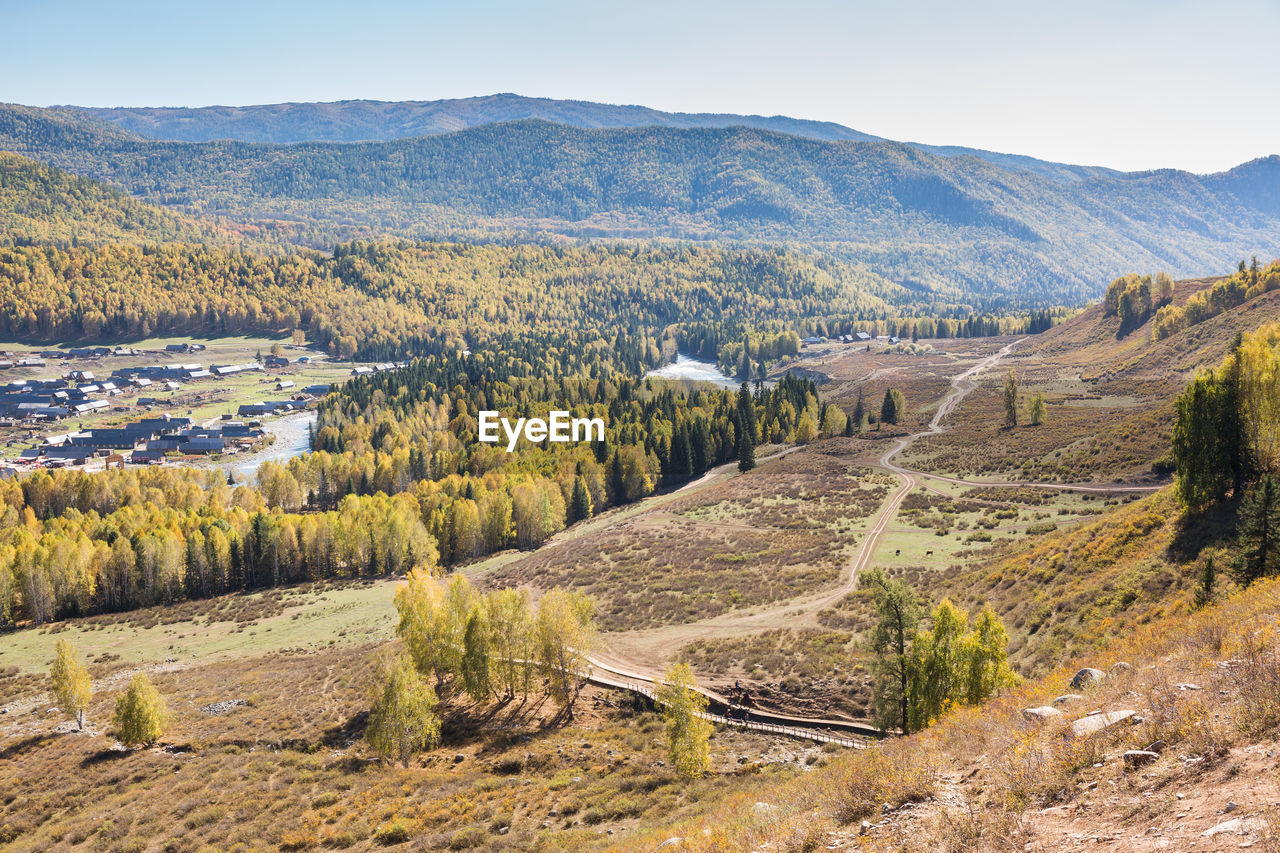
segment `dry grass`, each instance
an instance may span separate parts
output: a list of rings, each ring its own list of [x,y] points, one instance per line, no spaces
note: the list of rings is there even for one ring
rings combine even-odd
[[[530,584],[544,589],[556,586],[577,587],[598,599],[600,626],[614,631],[696,621],[730,611],[781,601],[834,585],[866,524],[887,493],[887,479],[858,465],[865,443],[849,439],[832,439],[773,461],[748,474],[674,500],[612,526],[547,547],[504,564],[485,575],[485,582],[496,586]]]
[[[805,628],[768,630],[754,635],[693,641],[681,650],[679,657],[701,674],[714,674],[708,683],[725,689],[741,678],[748,684],[754,696],[763,707],[779,707],[797,713],[825,716],[842,715],[863,720],[869,713],[870,682],[867,667],[861,662],[866,653],[857,646],[855,638],[846,632]]]
[[[1278,842],[1273,816],[1280,807],[1280,784],[1273,757],[1280,746],[1280,580],[1261,582],[1215,607],[1157,619],[1095,654],[1009,692],[981,707],[956,710],[932,729],[871,752],[841,756],[809,778],[757,791],[756,798],[777,806],[767,821],[744,817],[735,803],[726,803],[708,817],[635,840],[626,849],[642,849],[660,835],[682,835],[689,841],[682,850],[756,849],[767,842],[782,850],[801,831],[822,846],[852,844],[888,850],[1042,849],[1063,849],[1094,837],[1112,842],[1112,849],[1189,849],[1207,829],[1236,816],[1261,850]],[[1020,709],[1047,704],[1066,689],[1072,672],[1088,664],[1112,673],[1077,702],[1064,704],[1062,721],[1039,724],[1025,721]],[[1094,709],[1135,711],[1135,717],[1087,738],[1071,736],[1066,724]],[[1123,751],[1149,747],[1160,753],[1154,763],[1136,769],[1124,765]],[[874,822],[866,838],[854,824],[865,819]],[[1248,839],[1223,834],[1233,848]]]
[[[444,744],[403,770],[374,761],[360,740],[367,703],[367,649],[339,649],[309,654],[273,655],[154,674],[177,722],[155,749],[119,752],[101,731],[119,682],[100,680],[85,734],[65,730],[43,701],[0,718],[0,835],[7,850],[174,851],[374,849],[407,840],[417,849],[487,849],[578,850],[599,848],[618,834],[701,813],[725,796],[797,773],[802,758],[772,762],[761,757],[778,752],[773,741],[731,729],[713,738],[714,773],[689,783],[666,769],[665,737],[659,716],[637,709],[621,694],[585,690],[570,726],[551,703],[535,698],[525,705],[477,706],[453,699],[445,705]],[[211,703],[239,699],[246,702],[219,713],[202,713]]]

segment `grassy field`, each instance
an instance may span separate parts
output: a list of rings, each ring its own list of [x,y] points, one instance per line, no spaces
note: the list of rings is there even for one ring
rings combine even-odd
[[[59,638],[68,639],[94,657],[104,657],[120,666],[150,666],[172,659],[186,662],[218,660],[289,650],[313,651],[389,639],[394,626],[393,581],[381,581],[342,585],[318,585],[231,596],[61,622],[45,627],[6,634],[0,648],[0,670],[13,677],[45,672],[54,656],[54,644]]]
[[[834,584],[871,516],[887,493],[887,479],[857,462],[865,449],[861,441],[840,439],[773,460],[747,475],[717,482],[692,494],[674,496],[629,515],[617,516],[530,554],[508,559],[484,573],[485,582],[494,585],[570,586],[594,595],[600,604],[599,620],[606,630],[625,630],[698,620],[726,612],[781,601]]]

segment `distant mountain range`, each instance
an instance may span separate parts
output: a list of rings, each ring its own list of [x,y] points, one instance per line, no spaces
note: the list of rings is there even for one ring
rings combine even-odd
[[[123,125],[155,112],[151,133],[163,133],[182,111],[121,110],[100,118],[80,109],[0,106],[0,147],[122,188],[136,197],[189,214],[214,214],[243,223],[264,223],[302,243],[319,247],[355,237],[401,236],[518,240],[570,237],[664,238],[799,244],[838,256],[930,300],[992,308],[1070,303],[1096,297],[1110,279],[1127,271],[1164,269],[1179,277],[1230,267],[1243,256],[1280,256],[1280,157],[1268,157],[1213,176],[1174,171],[1118,173],[976,152],[971,156],[941,156],[921,147],[871,138],[825,139],[819,134],[866,136],[842,127],[780,118],[759,118],[806,134],[733,124],[753,117],[677,115],[631,108],[497,96],[431,104],[287,105],[268,126],[313,134],[423,133],[379,142],[189,142],[148,138]],[[190,130],[222,135],[207,109],[192,111]],[[668,124],[598,129],[581,124],[647,120],[655,116]],[[274,108],[238,108],[235,121],[265,121]],[[565,121],[508,120],[536,106]],[[446,120],[476,125],[444,133]],[[670,126],[676,121],[729,126]]]
[[[513,94],[497,94],[473,98],[392,102],[357,100],[321,103],[288,103],[246,106],[165,107],[65,107],[88,114],[145,137],[164,140],[202,142],[225,140],[266,143],[387,141],[448,133],[501,122],[537,120],[586,129],[661,127],[684,129],[747,127],[824,141],[891,141],[835,123],[778,116],[667,112],[641,106],[527,97]],[[975,156],[1006,168],[1033,172],[1058,181],[1071,181],[1115,171],[1099,167],[1078,166],[964,147],[906,143],[918,149],[943,156]]]

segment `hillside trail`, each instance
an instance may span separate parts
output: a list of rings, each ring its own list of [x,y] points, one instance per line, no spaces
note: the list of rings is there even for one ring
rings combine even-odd
[[[838,584],[821,592],[752,611],[736,611],[701,621],[608,635],[609,647],[592,656],[591,663],[600,669],[634,679],[652,679],[660,677],[664,664],[682,647],[693,640],[750,634],[771,628],[815,625],[817,614],[856,589],[859,574],[870,565],[880,540],[908,494],[918,485],[918,473],[894,464],[893,459],[920,438],[943,431],[942,421],[951,414],[962,399],[977,387],[974,376],[994,366],[1024,339],[1018,339],[970,366],[952,379],[951,386],[924,430],[896,438],[879,458],[875,466],[896,475],[901,482],[880,506],[856,552],[843,571]]]
[[[976,362],[952,378],[950,386],[924,430],[895,438],[873,466],[896,476],[900,482],[871,519],[871,525],[835,587],[754,610],[727,613],[701,621],[612,634],[607,636],[607,647],[591,657],[592,665],[603,671],[634,680],[659,679],[666,663],[684,646],[695,640],[748,635],[769,629],[815,626],[817,614],[856,590],[860,573],[870,566],[880,542],[908,494],[918,486],[929,489],[928,481],[933,480],[974,488],[1023,487],[1095,493],[1124,493],[1157,490],[1163,486],[1120,484],[1111,485],[1044,483],[1025,481],[971,481],[915,470],[895,463],[895,459],[919,439],[946,431],[943,423],[967,395],[979,386],[974,377],[993,368],[1027,338],[1019,338]]]

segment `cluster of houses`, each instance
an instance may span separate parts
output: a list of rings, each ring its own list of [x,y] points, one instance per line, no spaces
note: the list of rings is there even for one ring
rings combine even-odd
[[[876,338],[865,332],[859,331],[851,334],[844,334],[837,337],[829,338],[822,336],[816,336],[806,337],[801,340],[801,345],[806,347],[828,343],[840,343],[844,344],[861,343],[867,343],[875,339],[885,340],[890,344],[896,344],[900,342],[900,338],[896,336],[880,336]]]
[[[365,376],[377,373],[406,368],[407,362],[386,362],[369,365],[363,365],[352,368],[350,376]]]
[[[117,383],[109,381],[97,383],[90,372],[75,372],[82,375],[73,377],[75,384],[63,379],[35,379],[14,381],[0,386],[0,419],[12,421],[30,421],[57,420],[76,415],[83,415],[111,406],[106,398],[119,395],[121,390]]]
[[[129,461],[135,463],[159,462],[172,453],[186,456],[218,454],[257,442],[263,435],[262,429],[255,425],[238,422],[227,422],[214,427],[193,426],[190,418],[163,415],[144,419],[118,427],[93,429],[49,437],[43,445],[24,450],[20,457],[31,463],[54,465],[82,464],[91,459],[103,457],[107,465]]]
[[[15,354],[7,352],[0,352],[0,370],[19,368],[44,367],[51,361],[80,358],[122,357],[139,355],[139,351],[126,347],[113,347],[99,346],[95,347],[75,347],[64,350],[48,350],[38,353]]]

